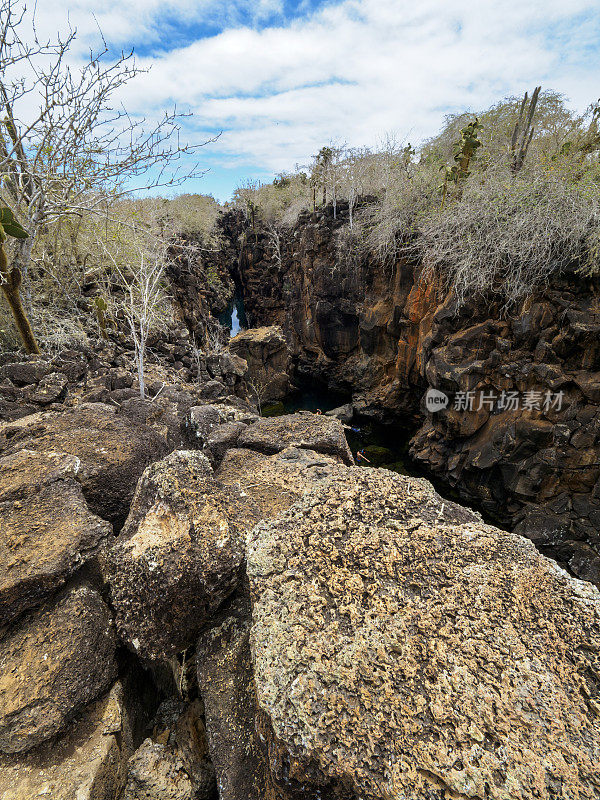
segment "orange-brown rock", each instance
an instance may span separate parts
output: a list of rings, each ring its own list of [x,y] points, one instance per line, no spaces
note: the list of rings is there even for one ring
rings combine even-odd
[[[0,755],[0,800],[32,800],[38,798],[57,800],[113,800],[121,794],[125,781],[127,761],[132,749],[131,724],[124,697],[124,688],[117,682],[105,696],[86,707],[80,716],[64,734],[28,752],[15,755]]]
[[[95,590],[84,584],[66,590],[60,597],[30,614],[0,640],[0,752],[15,753],[30,750],[64,729],[74,716],[109,687],[116,676],[117,666],[115,661],[116,637],[109,609]]]

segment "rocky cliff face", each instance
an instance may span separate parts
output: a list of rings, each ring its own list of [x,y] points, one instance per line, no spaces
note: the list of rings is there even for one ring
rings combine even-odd
[[[340,240],[347,225],[347,207],[339,203],[337,221],[330,206],[322,212],[302,214],[294,228],[275,241],[269,231],[241,231],[239,218],[234,232],[240,243],[235,275],[244,287],[245,300],[253,325],[281,324],[292,350],[297,376],[321,380],[331,388],[351,391],[355,409],[382,417],[401,416],[416,427],[410,453],[427,471],[452,487],[464,500],[477,504],[495,519],[530,536],[542,549],[563,561],[575,574],[600,584],[600,311],[598,283],[573,273],[563,275],[507,314],[495,302],[469,302],[460,309],[452,297],[424,275],[419,265],[399,261],[385,266],[373,259],[356,260],[340,253]],[[445,392],[449,406],[431,414],[422,401],[429,387]],[[467,395],[471,408],[461,408]]]

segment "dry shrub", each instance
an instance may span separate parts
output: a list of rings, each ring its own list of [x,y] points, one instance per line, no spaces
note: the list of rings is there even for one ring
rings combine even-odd
[[[598,225],[600,221],[600,187],[591,171],[574,179],[572,164],[551,164],[525,176],[513,176],[506,172],[493,173],[489,171],[466,184],[463,197],[443,210],[435,210],[420,218],[417,237],[411,246],[428,269],[442,275],[448,287],[453,288],[460,303],[467,297],[497,293],[508,308],[530,294],[535,287],[547,283],[551,275],[569,266],[587,267],[588,272],[597,271]]]

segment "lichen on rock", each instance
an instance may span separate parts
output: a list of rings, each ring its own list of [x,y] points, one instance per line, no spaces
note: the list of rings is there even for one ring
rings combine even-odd
[[[275,520],[260,523],[248,537],[248,567],[253,605],[252,650],[258,703],[269,716],[275,738],[286,745],[292,758],[316,760],[325,775],[347,781],[360,798],[430,800],[443,794],[455,798],[597,798],[600,794],[600,744],[597,734],[600,711],[600,593],[592,586],[569,577],[525,539],[484,524],[477,515],[440,499],[426,481],[406,478],[386,471],[355,468],[315,489]]]
[[[255,505],[236,489],[218,484],[206,456],[197,451],[176,451],[167,458],[148,467],[138,485],[127,522],[118,540],[107,555],[104,569],[116,614],[117,625],[122,638],[139,654],[152,658],[169,656],[191,645],[203,624],[240,582],[243,570],[245,533],[259,520]]]

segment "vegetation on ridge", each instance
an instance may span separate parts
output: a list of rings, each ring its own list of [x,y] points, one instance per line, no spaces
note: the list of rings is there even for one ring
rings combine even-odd
[[[245,186],[237,190],[235,202],[243,208],[251,201],[256,213],[271,225],[291,226],[302,210],[312,210],[314,198],[338,203],[342,197],[349,200],[351,234],[342,229],[339,242],[354,258],[371,254],[387,263],[402,258],[418,259],[454,290],[459,298],[494,291],[509,307],[567,265],[588,276],[598,274],[600,261],[600,104],[592,104],[582,116],[570,111],[562,94],[537,88],[531,98],[510,98],[475,116],[466,114],[448,116],[441,132],[417,150],[388,138],[378,150],[333,147],[324,170],[322,150],[307,170],[279,176],[272,184]],[[368,196],[374,199],[352,214],[358,196]],[[312,193],[315,183],[324,191]]]

